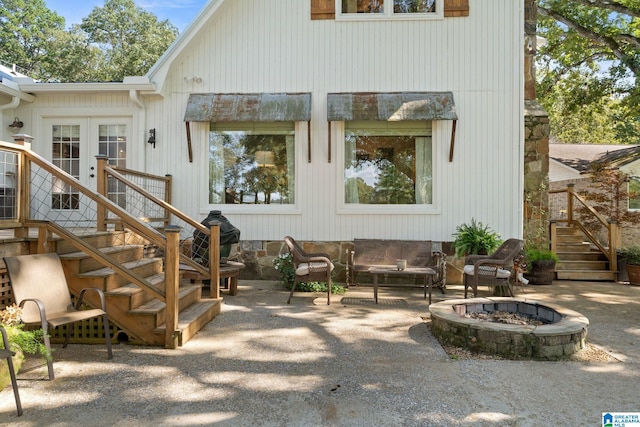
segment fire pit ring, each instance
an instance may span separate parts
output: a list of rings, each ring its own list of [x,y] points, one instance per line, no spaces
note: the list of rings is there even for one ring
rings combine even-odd
[[[589,320],[579,313],[557,305],[521,298],[494,297],[450,300],[432,304],[430,308],[433,335],[443,344],[455,345],[476,352],[497,355],[511,359],[519,359],[556,360],[565,359],[585,347]],[[510,313],[534,321],[523,324],[508,324],[495,322],[485,319],[474,318],[477,313],[489,314],[494,313]]]

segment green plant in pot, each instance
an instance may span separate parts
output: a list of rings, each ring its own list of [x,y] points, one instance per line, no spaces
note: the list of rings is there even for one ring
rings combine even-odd
[[[464,223],[458,226],[455,233],[453,234],[454,238],[453,247],[458,258],[462,258],[466,255],[489,254],[495,250],[502,242],[499,234],[486,225],[472,218],[469,224]]]
[[[0,310],[0,324],[6,329],[10,350],[16,353],[13,357],[13,361],[16,372],[19,371],[24,359],[24,354],[40,355],[47,359],[51,359],[51,354],[44,344],[43,329],[29,330],[23,330],[24,326],[21,322],[22,309],[15,304]],[[0,390],[10,383],[9,375],[6,362],[0,365]],[[0,338],[0,348],[3,342]]]
[[[550,250],[536,247],[525,248],[525,260],[527,268],[527,273],[524,275],[531,285],[551,285],[555,277],[555,272],[556,264],[559,260],[557,254]]]
[[[623,248],[619,252],[619,256],[620,260],[625,264],[626,268],[626,272],[628,276],[629,283],[633,285],[640,285],[640,246],[632,246]],[[622,266],[619,265],[620,270]]]

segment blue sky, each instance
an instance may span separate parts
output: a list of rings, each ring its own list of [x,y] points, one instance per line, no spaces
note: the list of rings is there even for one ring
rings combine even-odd
[[[161,20],[167,19],[182,32],[190,23],[201,9],[206,4],[207,0],[134,0],[136,5],[155,15]],[[65,18],[67,27],[73,24],[79,24],[84,17],[88,16],[94,7],[102,7],[104,4],[104,0],[45,0],[47,7]]]

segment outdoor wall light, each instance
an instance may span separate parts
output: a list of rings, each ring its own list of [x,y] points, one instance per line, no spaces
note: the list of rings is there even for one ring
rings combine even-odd
[[[156,132],[155,128],[149,130],[149,138],[147,142],[150,144],[152,144],[154,149],[155,149],[156,139]]]
[[[22,121],[20,121],[18,117],[15,117],[13,123],[9,125],[9,129],[10,127],[15,135],[16,134],[23,128],[24,124]]]

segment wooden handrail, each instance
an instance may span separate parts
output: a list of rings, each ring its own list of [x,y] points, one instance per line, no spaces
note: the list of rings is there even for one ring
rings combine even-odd
[[[569,184],[566,189],[550,190],[548,194],[561,194],[565,193],[567,198],[567,219],[551,218],[552,222],[566,222],[571,226],[577,226],[594,246],[609,260],[609,271],[617,271],[617,251],[620,245],[618,237],[618,227],[616,223],[608,221],[598,212],[592,207],[584,197],[574,191],[574,184]],[[576,219],[574,214],[575,206],[576,203],[585,209],[587,213],[596,219],[607,231],[608,248],[599,242],[592,232],[586,228],[582,222]]]

